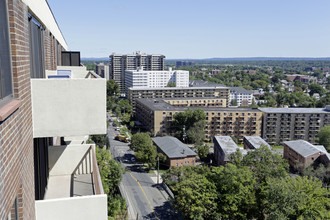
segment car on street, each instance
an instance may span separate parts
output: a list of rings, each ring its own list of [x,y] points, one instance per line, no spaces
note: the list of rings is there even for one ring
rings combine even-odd
[[[131,158],[131,162],[135,162],[136,161],[134,156],[132,157]]]

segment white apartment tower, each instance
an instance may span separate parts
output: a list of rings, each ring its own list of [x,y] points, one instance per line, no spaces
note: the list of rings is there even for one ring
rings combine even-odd
[[[128,88],[158,88],[167,87],[169,83],[174,83],[176,87],[189,87],[189,71],[181,70],[173,70],[170,67],[168,71],[162,70],[164,71],[153,71],[143,70],[143,66],[136,69],[138,70],[125,70],[125,92],[127,97]]]
[[[143,67],[144,70],[151,71],[159,71],[164,70],[164,66],[165,66],[164,62],[165,56],[163,55],[157,55],[151,54],[153,55],[142,53],[138,51],[134,54],[129,54],[123,55],[114,53],[108,57],[110,57],[110,79],[114,79],[119,85],[122,94],[125,92],[125,70],[135,70],[139,67]]]

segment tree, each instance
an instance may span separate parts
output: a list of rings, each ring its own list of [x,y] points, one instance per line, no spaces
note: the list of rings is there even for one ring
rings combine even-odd
[[[152,140],[149,135],[148,133],[137,133],[132,136],[131,140],[130,149],[131,149],[135,152],[135,156],[140,162],[144,163],[148,163],[148,164],[150,168],[154,168],[156,164],[156,160],[157,154],[156,148],[153,144]]]
[[[108,134],[103,134],[105,135],[91,135],[91,137],[90,137],[93,142],[101,148],[103,148],[105,145],[107,149],[108,148],[110,147],[109,139],[107,135]]]
[[[327,150],[328,151],[330,151],[330,125],[326,126],[324,126],[319,132],[317,135],[317,136],[319,140],[319,144],[324,146]]]
[[[286,177],[284,178],[271,178],[267,180],[267,186],[263,192],[265,198],[263,202],[264,210],[263,209],[264,214],[268,216],[269,219],[330,219],[330,213],[328,209],[330,202],[329,193],[329,189],[325,188],[322,188],[322,181],[308,177]]]
[[[277,153],[272,151],[266,146],[262,145],[261,147],[252,151],[249,151],[242,161],[242,165],[250,167],[257,179],[259,183],[265,182],[267,178],[272,177],[284,177],[287,175],[287,171],[289,167],[289,166],[288,162]]]
[[[214,184],[206,179],[204,175],[196,174],[191,177],[185,179],[177,184],[176,188],[179,189],[175,197],[175,205],[184,215],[186,217],[190,219],[215,219],[216,209],[217,205],[215,201],[216,199],[217,192]]]
[[[309,93],[311,97],[314,93],[318,93],[321,97],[322,96],[324,95],[326,91],[325,90],[321,85],[314,83],[309,85],[310,93]]]
[[[206,122],[205,120],[201,120],[199,121],[194,123],[194,125],[187,130],[187,136],[190,143],[194,143],[195,144],[200,145],[204,142],[205,138],[205,132],[204,130]]]
[[[190,136],[190,139],[195,141],[200,140],[204,140],[203,135],[200,131],[203,131],[204,134],[205,118],[207,117],[202,109],[198,109],[192,110],[188,108],[188,109],[183,112],[178,113],[173,116],[172,129],[177,132],[177,135],[180,139],[183,135],[183,128],[185,128],[187,132],[192,126],[196,127],[189,132]],[[196,139],[192,136],[196,134],[198,133],[198,135],[197,139]],[[199,132],[196,133],[196,129],[200,129]]]
[[[176,87],[176,83],[174,82],[168,82],[167,87]]]
[[[122,99],[120,100],[119,100],[117,104],[119,108],[121,113],[126,113],[131,114],[133,110],[133,107],[132,107],[127,99]]]
[[[209,153],[209,147],[206,145],[199,145],[195,148],[197,148],[197,153],[201,160],[205,159],[205,157],[206,159]]]
[[[256,209],[255,184],[256,182],[250,169],[243,167],[239,168],[232,164],[229,164],[225,167],[214,167],[211,171],[212,175],[210,177],[216,186],[218,210],[217,211],[220,215],[221,219],[249,219],[253,217]]]
[[[114,80],[108,80],[107,83],[107,96],[110,97],[118,98],[120,96],[120,92],[118,83]]]
[[[237,100],[238,99],[232,99],[230,103],[231,106],[237,106],[238,105]]]

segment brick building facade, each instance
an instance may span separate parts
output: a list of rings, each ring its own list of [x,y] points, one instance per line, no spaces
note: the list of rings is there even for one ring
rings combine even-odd
[[[8,34],[8,42],[2,40],[1,45],[5,45],[9,43],[10,47],[9,53],[11,59],[1,60],[1,65],[5,62],[10,62],[11,69],[12,93],[6,97],[1,97],[0,102],[0,116],[1,120],[0,125],[0,219],[6,219],[9,217],[12,219],[35,219],[35,196],[34,173],[34,148],[32,119],[31,92],[30,80],[31,76],[31,39],[29,27],[29,13],[33,11],[22,0],[7,0],[1,2],[1,7],[5,12],[2,16],[7,16],[6,20],[1,16],[2,25],[1,28],[2,34]],[[63,48],[47,28],[44,34],[44,41],[45,55],[44,60],[46,69],[52,70],[56,69],[57,60]],[[6,72],[1,68],[2,74],[10,74]]]

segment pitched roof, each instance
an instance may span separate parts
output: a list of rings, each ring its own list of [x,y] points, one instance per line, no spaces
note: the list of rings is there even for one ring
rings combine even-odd
[[[240,93],[249,94],[253,94],[253,91],[247,90],[241,87],[228,87],[230,88],[230,92],[233,93]]]
[[[196,156],[196,153],[193,151],[179,140],[177,138],[169,136],[164,136],[166,137],[158,137],[152,138],[153,142],[162,150],[167,157],[171,159],[174,158],[182,158],[190,156]]]
[[[322,150],[318,147],[316,147],[310,143],[304,140],[296,140],[292,141],[286,141],[283,143],[287,145],[287,146],[295,151],[302,156],[305,157],[309,156],[316,153],[322,152]]]
[[[225,155],[224,161],[229,161],[229,158],[230,154],[234,153],[238,148],[241,151],[243,156],[247,154],[248,150],[244,149],[242,149],[236,145],[236,144],[232,139],[230,136],[215,136],[214,139],[214,141],[216,141],[224,153]]]
[[[244,136],[244,140],[245,138],[247,142],[248,141],[255,149],[256,147],[256,149],[261,147],[261,145],[265,145],[266,146],[270,149],[271,149],[270,145],[264,140],[259,136]]]

